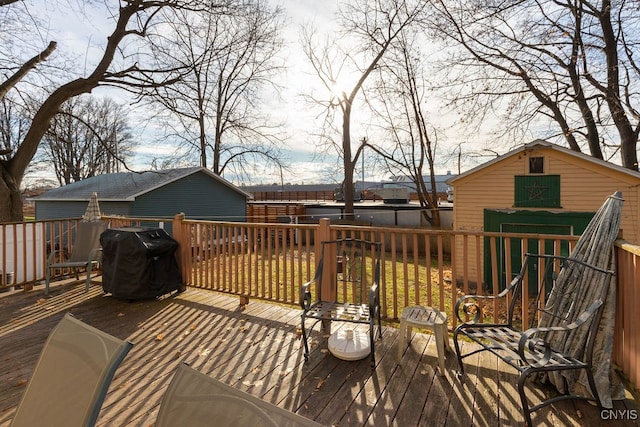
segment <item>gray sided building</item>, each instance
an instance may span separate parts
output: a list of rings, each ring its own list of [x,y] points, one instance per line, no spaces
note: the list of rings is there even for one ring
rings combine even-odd
[[[97,192],[101,212],[106,215],[116,215],[134,217],[171,218],[179,213],[184,213],[187,219],[231,221],[246,221],[247,201],[251,196],[223,178],[202,167],[190,167],[157,171],[117,173],[100,175],[48,191],[34,198],[36,220],[40,220],[81,217],[85,212],[92,193]]]

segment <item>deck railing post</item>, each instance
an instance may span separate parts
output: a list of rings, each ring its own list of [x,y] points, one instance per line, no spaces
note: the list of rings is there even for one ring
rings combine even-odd
[[[330,220],[326,218],[319,219],[319,228],[317,233],[316,250],[315,258],[316,262],[322,258],[325,260],[323,264],[322,279],[319,292],[321,297],[318,298],[324,301],[337,301],[337,291],[335,279],[337,272],[336,262],[330,261],[337,259],[336,249],[335,245],[322,245],[322,242],[331,241],[332,237],[330,225]],[[328,320],[321,323],[326,332],[330,333],[331,322]]]
[[[178,247],[176,255],[177,260],[182,276],[182,285],[179,291],[184,291],[188,282],[188,275],[189,271],[188,266],[190,264],[187,259],[188,250],[190,243],[188,237],[184,231],[183,224],[185,217],[185,213],[179,213],[174,216],[172,226],[173,237],[178,243]]]

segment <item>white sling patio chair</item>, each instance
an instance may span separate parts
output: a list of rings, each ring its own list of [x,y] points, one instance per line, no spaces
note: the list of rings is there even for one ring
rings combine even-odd
[[[166,427],[183,426],[198,427],[210,426],[223,427],[227,426],[240,427],[295,427],[300,426],[317,427],[319,424],[302,416],[274,405],[257,397],[234,388],[181,363],[177,369],[175,375],[163,397],[156,422],[154,427]]]
[[[50,334],[45,344],[12,422],[11,427],[23,427],[41,426],[59,427],[94,426],[106,394],[116,369],[134,344],[118,339],[77,319],[70,314],[66,314]]]
[[[56,254],[60,252],[52,250],[47,261],[46,272],[45,295],[48,295],[51,277],[51,270],[59,268],[71,268],[75,274],[76,280],[79,280],[78,273],[78,269],[86,269],[86,293],[90,288],[92,268],[98,265],[101,259],[100,237],[101,233],[107,229],[109,224],[105,222],[78,222],[71,254],[68,260],[58,262],[54,262]]]

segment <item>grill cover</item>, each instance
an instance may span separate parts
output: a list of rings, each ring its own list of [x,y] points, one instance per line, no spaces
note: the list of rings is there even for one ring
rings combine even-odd
[[[100,239],[103,251],[103,279],[102,283],[104,291],[118,298],[133,299],[147,299],[154,298],[182,288],[182,279],[175,255],[179,244],[162,229],[134,227],[108,229],[101,234]]]

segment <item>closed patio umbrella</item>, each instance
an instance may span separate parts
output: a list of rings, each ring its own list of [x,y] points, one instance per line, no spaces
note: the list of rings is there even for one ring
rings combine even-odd
[[[82,218],[82,222],[101,222],[101,214],[99,205],[98,200],[97,192],[93,192],[91,196],[85,213]]]
[[[602,405],[608,408],[612,407],[612,400],[624,399],[624,391],[611,365],[616,304],[616,280],[608,280],[606,276],[601,274],[578,282],[571,279],[575,274],[572,268],[563,268],[547,301],[547,308],[553,308],[553,313],[561,313],[565,319],[573,318],[572,313],[579,314],[604,294],[606,289],[606,298],[593,350],[593,371],[598,392]],[[579,239],[569,257],[574,258],[603,269],[614,270],[614,243],[619,232],[623,201],[621,192],[616,192],[608,198],[594,216]],[[562,393],[568,388],[572,394],[590,394],[585,372],[565,371],[548,372],[548,379]],[[549,337],[553,347],[581,359],[580,355],[585,351],[588,329],[579,327],[570,335]],[[548,315],[541,319],[540,326],[553,326],[562,319]]]

